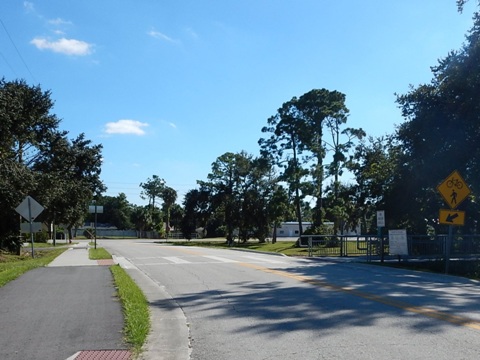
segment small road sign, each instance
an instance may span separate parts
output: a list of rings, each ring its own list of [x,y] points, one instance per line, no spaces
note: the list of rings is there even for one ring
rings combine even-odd
[[[103,213],[103,206],[95,205],[89,205],[89,213],[99,213],[97,214]]]
[[[454,210],[440,209],[439,216],[439,222],[442,224],[450,225],[455,226],[463,226],[465,222],[465,212],[463,211]]]
[[[381,211],[377,211],[377,227],[385,227],[385,211],[383,210],[379,210]]]
[[[448,205],[453,209],[457,208],[460,203],[467,198],[471,191],[459,173],[456,170],[450,174],[441,184],[437,186],[437,189],[440,193]]]
[[[31,221],[37,217],[44,209],[45,208],[36,201],[36,200],[29,196],[27,196],[15,209],[17,213],[19,213],[25,220],[30,221]]]

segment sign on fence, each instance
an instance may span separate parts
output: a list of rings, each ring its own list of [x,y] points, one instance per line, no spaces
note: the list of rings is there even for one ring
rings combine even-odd
[[[389,230],[389,255],[408,255],[407,233],[405,229],[400,229],[398,230]]]

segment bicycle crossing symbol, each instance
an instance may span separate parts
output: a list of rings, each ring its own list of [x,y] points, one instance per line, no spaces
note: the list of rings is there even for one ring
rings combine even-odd
[[[457,208],[460,203],[467,198],[471,191],[466,183],[459,173],[456,170],[450,174],[441,184],[437,186],[437,189],[451,209]]]

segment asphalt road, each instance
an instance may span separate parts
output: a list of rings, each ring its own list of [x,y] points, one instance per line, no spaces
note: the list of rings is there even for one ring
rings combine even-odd
[[[125,348],[123,341],[123,319],[121,306],[115,294],[112,277],[108,266],[78,266],[74,267],[50,267],[38,268],[28,272],[17,279],[0,288],[0,359],[17,360],[34,360],[38,359],[65,360],[80,350],[95,350]]]
[[[152,306],[157,337],[149,340],[156,347],[168,349],[157,334],[162,331],[172,338],[177,337],[176,350],[172,348],[168,359],[222,360],[313,359],[480,359],[480,290],[478,282],[456,277],[399,270],[363,264],[316,261],[237,251],[160,245],[149,241],[113,241],[101,240],[101,245],[108,249],[129,271],[153,300]]]

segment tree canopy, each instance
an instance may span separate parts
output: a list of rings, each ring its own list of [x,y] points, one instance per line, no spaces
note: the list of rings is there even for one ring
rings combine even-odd
[[[398,127],[397,138],[401,144],[402,154],[396,174],[396,185],[390,195],[390,201],[395,201],[399,212],[404,211],[407,206],[411,209],[409,218],[402,219],[420,232],[427,226],[437,226],[435,213],[441,204],[441,199],[435,195],[437,185],[456,168],[468,182],[475,191],[480,180],[480,149],[479,145],[480,137],[480,19],[478,12],[474,17],[474,25],[466,37],[466,42],[460,50],[452,51],[432,68],[433,80],[428,84],[423,84],[396,98],[406,121]],[[410,200],[409,204],[399,200],[407,194]],[[470,206],[475,206],[474,212],[478,213],[477,205],[470,202]],[[418,216],[412,216],[414,210]]]
[[[81,221],[86,211],[86,205],[95,193],[101,193],[105,188],[100,178],[102,145],[94,145],[81,134],[76,138],[71,140],[67,138],[68,132],[59,129],[60,119],[52,113],[53,103],[50,91],[44,91],[38,86],[30,86],[24,80],[8,81],[0,79],[0,173],[0,209],[2,221],[0,228],[0,247],[15,248],[19,241],[18,234],[19,224],[14,209],[26,195],[31,195],[46,208],[39,218],[46,223],[61,222],[67,225],[69,229]]]

